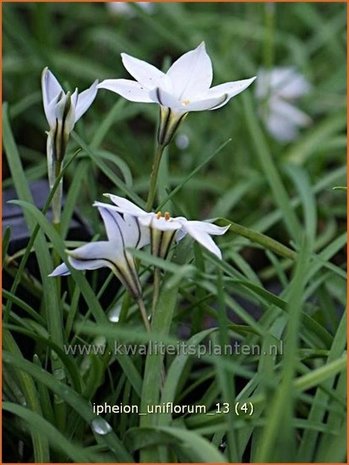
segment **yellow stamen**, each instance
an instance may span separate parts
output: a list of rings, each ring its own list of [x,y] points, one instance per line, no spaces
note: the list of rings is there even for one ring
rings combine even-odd
[[[169,212],[166,211],[165,213],[165,217],[164,215],[166,221],[170,220],[171,217]]]
[[[162,215],[161,211],[158,211],[156,215],[157,219],[159,219],[163,216]]]

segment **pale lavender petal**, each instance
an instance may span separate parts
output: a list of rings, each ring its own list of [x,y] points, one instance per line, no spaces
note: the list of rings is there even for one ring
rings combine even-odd
[[[69,261],[73,267],[79,270],[93,270],[104,267],[109,267],[129,290],[136,299],[141,295],[141,289],[134,263],[133,259],[130,254],[126,253],[124,249],[119,247],[118,243],[111,241],[106,242],[98,242],[87,244],[73,251],[69,252]]]
[[[68,268],[65,263],[62,263],[62,264],[55,268],[55,269],[52,273],[48,275],[49,277],[66,276],[71,274],[69,269]]]
[[[266,119],[265,123],[269,133],[277,140],[281,142],[289,142],[297,138],[299,132],[297,126],[292,123],[286,118],[276,114],[270,114]]]
[[[51,73],[47,67],[43,69],[41,81],[42,87],[43,104],[45,115],[51,129],[55,124],[56,117],[55,112],[55,107],[60,98],[64,94],[63,90],[55,76]]]
[[[308,93],[310,89],[310,85],[304,77],[293,68],[282,68],[274,68],[271,72],[265,71],[265,81],[270,81],[271,95],[277,95],[283,98],[287,98],[291,99],[298,98]]]
[[[74,268],[80,270],[92,270],[104,267],[106,267],[117,270],[120,260],[122,264],[124,260],[122,250],[119,246],[119,244],[108,241],[101,241],[87,244],[74,250],[68,252],[69,257],[69,261]]]
[[[48,105],[45,110],[45,114],[48,122],[51,129],[55,128],[57,116],[56,115],[56,110],[57,104],[59,100],[63,94],[57,94],[57,95]]]
[[[96,203],[95,206],[97,206],[100,213],[103,219],[107,234],[109,240],[119,245],[119,247],[125,248],[129,247],[134,248],[140,248],[150,243],[150,237],[148,228],[143,228],[136,216],[125,213],[122,215],[118,212],[114,206],[106,204]]]
[[[270,112],[274,114],[282,117],[286,119],[293,124],[301,127],[305,127],[309,125],[311,121],[310,117],[300,110],[294,106],[287,102],[281,99],[271,99],[270,104]]]
[[[135,248],[140,249],[146,245],[150,244],[150,233],[149,228],[142,226],[139,221],[137,217],[125,213],[123,214],[124,220],[124,229],[128,243],[127,247],[131,247]]]
[[[183,228],[178,230],[175,237],[175,241],[178,242],[182,240],[187,234],[187,233]]]
[[[280,91],[280,95],[284,98],[289,99],[293,99],[301,97],[311,91],[311,85],[301,74],[296,74],[293,79],[284,84],[284,85]]]
[[[105,204],[106,206],[102,206],[98,205],[98,210],[103,220],[107,235],[109,241],[113,241],[119,249],[125,247],[124,241],[123,224],[123,220],[121,215],[116,211],[111,210],[109,205]]]
[[[46,108],[49,103],[59,94],[64,91],[63,90],[57,79],[49,69],[45,67],[42,73],[42,89],[44,108]]]

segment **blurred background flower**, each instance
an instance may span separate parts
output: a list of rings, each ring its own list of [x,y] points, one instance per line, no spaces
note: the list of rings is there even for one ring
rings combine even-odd
[[[258,77],[255,89],[255,94],[260,104],[259,111],[265,125],[270,134],[277,140],[283,142],[288,142],[296,139],[299,135],[299,129],[306,127],[311,123],[311,118],[295,106],[299,98],[308,94],[311,90],[311,86],[305,77],[292,68],[286,68],[278,67],[270,70],[261,69],[258,73]]]
[[[107,8],[111,14],[117,16],[121,16],[132,17],[136,15],[136,11],[132,6],[132,2],[106,2],[105,4]],[[155,4],[151,2],[137,2],[138,6],[148,13],[152,13],[154,10]]]

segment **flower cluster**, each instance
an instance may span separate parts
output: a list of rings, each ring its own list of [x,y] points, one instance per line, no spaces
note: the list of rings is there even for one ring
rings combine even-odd
[[[79,94],[77,88],[73,93],[65,92],[53,74],[45,67],[42,77],[42,87],[44,108],[49,127],[47,142],[47,151],[49,182],[52,189],[60,173],[68,141],[75,124],[87,110],[93,102],[99,89],[105,89],[116,93],[132,102],[154,103],[160,106],[160,121],[146,210],[143,209],[126,199],[112,194],[106,194],[113,204],[95,202],[106,229],[107,240],[90,243],[76,249],[67,252],[69,263],[59,265],[49,276],[62,276],[70,274],[70,267],[80,270],[92,270],[104,267],[110,268],[139,304],[145,325],[150,329],[142,298],[142,289],[136,264],[131,249],[140,249],[148,245],[152,254],[163,259],[167,258],[172,245],[189,236],[221,260],[223,255],[211,236],[223,235],[229,227],[220,227],[208,221],[192,221],[182,217],[171,217],[169,212],[150,212],[155,198],[158,170],[163,150],[171,141],[179,125],[189,112],[219,109],[244,90],[254,81],[255,77],[243,80],[230,82],[211,87],[213,78],[212,63],[206,51],[205,44],[201,43],[197,48],[186,53],[176,60],[165,73],[150,64],[124,53],[121,55],[124,66],[135,80],[121,79],[108,79],[101,82],[95,81],[90,88]],[[60,191],[52,198],[53,222],[59,223],[61,206],[61,184]]]

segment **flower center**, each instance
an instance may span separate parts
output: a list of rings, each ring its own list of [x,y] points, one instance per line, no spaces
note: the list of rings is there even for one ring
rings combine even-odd
[[[184,100],[182,100],[181,103],[183,106],[186,106],[190,104],[190,100],[186,99]]]
[[[156,218],[159,219],[163,218],[167,221],[169,221],[171,218],[170,213],[166,211],[163,216],[161,211],[158,211],[156,214]]]

